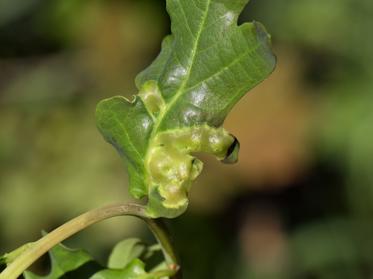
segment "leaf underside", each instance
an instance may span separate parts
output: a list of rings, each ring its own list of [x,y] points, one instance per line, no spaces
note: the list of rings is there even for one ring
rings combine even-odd
[[[238,141],[221,127],[227,115],[240,98],[269,75],[275,67],[275,58],[271,51],[270,38],[261,24],[256,22],[238,25],[236,20],[249,0],[167,0],[167,10],[170,15],[172,34],[164,39],[161,52],[154,62],[135,79],[140,93],[131,101],[119,96],[102,101],[98,104],[96,113],[98,127],[107,141],[113,145],[126,161],[130,179],[130,193],[137,198],[148,197],[148,213],[154,217],[175,217],[184,212],[188,204],[188,192],[192,183],[202,169],[202,163],[190,154],[194,152],[208,152],[224,162],[236,162],[238,150]]]

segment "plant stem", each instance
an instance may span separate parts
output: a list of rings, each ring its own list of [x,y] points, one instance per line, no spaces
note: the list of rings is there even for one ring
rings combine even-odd
[[[17,279],[24,271],[49,250],[59,243],[73,235],[94,224],[107,219],[118,216],[135,216],[145,221],[161,246],[167,263],[170,269],[174,271],[175,276],[174,279],[179,278],[177,274],[179,267],[177,259],[175,255],[173,247],[162,221],[159,219],[152,219],[148,216],[144,207],[136,204],[116,204],[89,211],[71,220],[54,230],[37,241],[32,243],[29,248],[22,253],[12,262],[8,266],[0,275],[0,279]]]

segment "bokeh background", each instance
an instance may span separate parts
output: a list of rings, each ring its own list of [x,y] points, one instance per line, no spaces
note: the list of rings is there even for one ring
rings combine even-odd
[[[278,66],[272,76],[242,99],[226,121],[225,127],[239,138],[242,147],[239,164],[226,167],[206,156],[205,171],[192,190],[189,212],[170,223],[187,279],[278,279],[282,278],[317,279],[373,279],[373,72],[371,68],[373,61],[373,1],[366,0],[252,0],[241,17],[242,22],[254,19],[263,22],[272,35]],[[152,61],[159,51],[162,37],[169,33],[169,19],[166,13],[164,0],[48,0],[0,0],[0,254],[39,237],[42,229],[49,230],[84,211],[109,203],[131,200],[127,192],[127,178],[124,166],[114,149],[105,142],[96,129],[94,113],[96,103],[101,99],[115,95],[131,96],[136,93],[133,78]],[[117,241],[129,236],[140,236],[152,242],[151,237],[142,223],[131,218],[118,218],[93,227],[66,242],[71,246],[85,248],[102,261]],[[36,269],[44,270],[48,264],[45,259]]]

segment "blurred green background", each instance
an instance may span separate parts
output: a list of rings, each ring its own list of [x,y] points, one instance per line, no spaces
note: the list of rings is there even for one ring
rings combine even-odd
[[[225,127],[239,138],[242,146],[239,164],[227,167],[207,157],[204,173],[192,190],[189,213],[169,223],[182,261],[186,279],[272,279],[288,278],[311,279],[373,279],[373,72],[371,68],[373,61],[373,1],[366,0],[252,0],[241,17],[242,22],[254,19],[263,22],[272,35],[275,53],[278,57],[278,67],[271,77],[242,99],[226,121]],[[84,211],[109,203],[131,200],[127,192],[127,179],[125,169],[116,151],[102,139],[95,126],[94,110],[98,100],[115,95],[130,96],[137,93],[133,81],[135,76],[151,62],[160,50],[161,39],[169,32],[169,19],[166,13],[164,0],[27,0],[0,0],[0,253],[4,253],[24,243],[38,238],[42,229],[49,230]],[[84,248],[103,260],[115,242],[129,236],[141,236],[153,242],[144,224],[131,218],[118,218],[93,227],[69,240],[69,246]],[[49,265],[45,259],[36,268],[42,271]]]

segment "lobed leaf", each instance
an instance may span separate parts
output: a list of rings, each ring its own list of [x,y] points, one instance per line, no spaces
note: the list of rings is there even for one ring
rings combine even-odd
[[[64,278],[66,279],[87,278],[103,268],[98,264],[96,263],[88,253],[82,250],[72,250],[60,244],[49,251],[49,253],[51,264],[51,270],[49,274],[45,276],[38,276],[33,273],[28,271],[24,272],[25,279],[55,279]]]
[[[272,71],[275,65],[275,58],[270,49],[270,38],[262,25],[256,22],[237,25],[238,17],[249,0],[167,0],[167,9],[170,14],[172,34],[164,39],[161,52],[155,61],[135,79],[139,92],[132,102],[122,97],[116,97],[100,102],[97,107],[97,121],[98,127],[107,141],[114,145],[127,163],[130,180],[130,193],[137,198],[148,197],[148,213],[154,217],[176,217],[186,210],[188,203],[188,193],[192,183],[202,170],[202,163],[190,153],[205,152],[215,155],[221,161],[231,163],[236,161],[239,147],[238,141],[221,127],[227,115],[232,108],[245,93],[267,77]]]
[[[150,270],[149,272],[145,270],[145,262],[140,258],[147,259],[154,253],[154,246],[147,246],[138,239],[127,239],[118,243],[114,248],[109,258],[107,267],[100,266],[87,252],[80,250],[72,250],[62,245],[58,245],[49,251],[51,263],[51,270],[47,276],[40,276],[28,271],[24,272],[25,279],[120,279],[168,279],[175,271],[169,269],[164,261],[157,262],[157,268]]]

